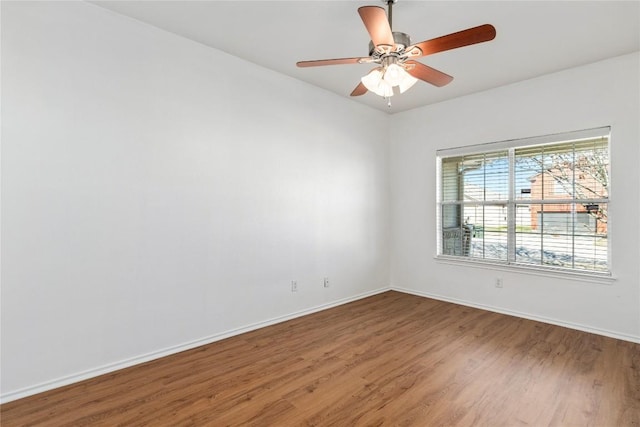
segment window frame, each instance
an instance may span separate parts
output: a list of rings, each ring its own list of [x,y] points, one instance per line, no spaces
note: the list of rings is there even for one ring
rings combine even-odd
[[[435,258],[438,262],[476,267],[524,272],[539,275],[606,283],[614,281],[611,251],[611,155],[611,125],[596,128],[525,138],[516,139],[437,150],[436,155],[436,247]],[[515,150],[527,147],[551,145],[584,139],[592,139],[599,137],[607,137],[607,154],[609,169],[607,198],[592,199],[596,203],[607,203],[607,271],[584,270],[571,267],[563,267],[540,264],[519,263],[515,257],[516,248],[517,206],[522,203],[515,193],[516,186],[515,171]],[[506,260],[479,258],[462,255],[443,254],[443,206],[457,203],[463,209],[465,205],[464,194],[454,203],[443,200],[443,179],[442,160],[446,158],[484,154],[492,154],[502,150],[508,151],[508,197],[505,203],[507,210],[507,253]],[[479,201],[478,205],[495,205],[495,201]],[[548,200],[541,203],[560,203],[560,200]],[[524,204],[532,206],[534,201],[528,201]],[[571,203],[578,203],[574,195]],[[571,235],[576,236],[575,232]]]

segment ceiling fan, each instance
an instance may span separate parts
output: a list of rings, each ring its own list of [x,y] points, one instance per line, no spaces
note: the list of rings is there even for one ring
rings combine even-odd
[[[451,82],[453,77],[414,60],[416,58],[491,40],[496,36],[495,28],[489,23],[414,44],[406,33],[392,31],[392,6],[398,0],[381,0],[388,5],[388,17],[383,7],[375,6],[364,6],[359,8],[358,12],[371,38],[368,57],[358,57],[303,61],[297,62],[297,67],[310,67],[331,65],[372,63],[378,65],[362,78],[357,87],[352,91],[351,96],[360,96],[370,91],[385,98],[393,96],[395,86],[402,94],[420,80],[441,87]]]

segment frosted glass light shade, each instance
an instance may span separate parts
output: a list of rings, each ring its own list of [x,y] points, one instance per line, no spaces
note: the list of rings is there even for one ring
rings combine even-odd
[[[404,75],[403,80],[399,83],[398,87],[399,86],[400,93],[403,93],[414,85],[414,84],[419,80],[414,77],[404,70],[403,69]]]
[[[382,73],[382,69],[379,67],[371,70],[368,74],[361,78],[362,82],[369,91],[375,92],[379,84],[382,79],[383,74]]]
[[[394,86],[398,86],[403,81],[404,77],[407,73],[403,68],[396,64],[390,64],[386,69],[384,73],[384,79],[389,85]]]
[[[383,79],[380,83],[378,87],[378,91],[376,92],[375,93],[386,98],[393,96],[393,87],[390,85]]]

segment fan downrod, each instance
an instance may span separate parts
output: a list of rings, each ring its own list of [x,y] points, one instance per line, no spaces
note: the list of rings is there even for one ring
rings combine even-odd
[[[387,5],[388,13],[387,12],[389,25],[391,29],[393,28],[392,21],[393,8],[393,4],[397,2],[397,0],[383,0],[381,1]],[[394,37],[395,39],[395,35],[394,33]]]

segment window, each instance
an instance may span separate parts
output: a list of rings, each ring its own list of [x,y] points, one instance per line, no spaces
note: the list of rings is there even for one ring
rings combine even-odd
[[[609,161],[609,127],[561,134],[438,151],[438,256],[559,270],[606,274],[610,273],[608,249]]]

